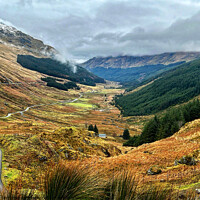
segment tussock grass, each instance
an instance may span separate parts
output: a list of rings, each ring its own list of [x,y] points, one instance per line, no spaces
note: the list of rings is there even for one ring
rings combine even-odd
[[[88,199],[97,199],[100,189],[99,191],[100,186],[99,184],[98,177],[93,174],[89,168],[83,167],[79,165],[80,164],[76,162],[68,164],[63,162],[61,162],[51,170],[48,171],[47,174],[45,181],[44,196],[45,200],[62,200],[81,199],[79,200]]]
[[[137,199],[146,200],[171,200],[175,198],[176,199],[173,195],[174,195],[173,192],[172,188],[170,189],[165,187],[163,188],[160,186],[156,186],[152,185],[145,188],[143,187],[140,191],[138,195]]]
[[[42,181],[44,181],[44,190],[40,192],[40,197],[38,197],[34,194],[33,190],[22,190],[11,187],[4,191],[0,195],[0,200],[45,200],[175,200],[182,199],[193,200],[197,199],[197,193],[193,190],[180,192],[173,187],[167,186],[163,187],[160,185],[151,184],[153,185],[142,185],[135,179],[134,174],[131,170],[115,173],[111,179],[108,179],[103,172],[104,171],[99,170],[99,174],[97,174],[95,169],[92,168],[88,165],[83,162],[76,162],[78,161],[68,162],[60,161],[56,164],[52,165],[53,166],[47,170],[46,175]]]
[[[3,192],[0,195],[0,200],[33,200],[36,199],[34,200],[38,199],[34,197],[34,192],[31,190],[24,190],[16,189],[12,187],[9,187],[8,190],[1,191]]]
[[[122,172],[121,174],[117,174],[108,182],[106,187],[105,190],[105,200],[131,200],[135,198],[137,193],[136,191],[137,189],[137,184],[135,181],[134,177],[128,172]]]

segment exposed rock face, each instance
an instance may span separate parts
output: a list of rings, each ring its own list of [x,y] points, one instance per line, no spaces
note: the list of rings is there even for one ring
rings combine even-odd
[[[50,56],[56,54],[57,52],[54,48],[48,45],[46,45],[40,40],[34,38],[20,31],[13,27],[9,26],[6,25],[0,22],[0,43],[5,43],[9,44],[26,49],[27,50],[34,53],[41,53],[44,55]]]
[[[196,59],[200,57],[200,52],[173,52],[171,53],[166,53],[155,55],[135,56],[128,56],[108,57],[95,57],[89,60],[82,64],[83,67],[90,68],[102,67],[105,68],[128,68],[144,66],[149,65],[156,65],[160,64],[167,65],[174,63],[186,61],[190,61]]]

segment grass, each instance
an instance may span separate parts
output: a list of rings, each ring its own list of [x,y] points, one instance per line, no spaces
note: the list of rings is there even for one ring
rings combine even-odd
[[[0,200],[29,200],[38,199],[34,197],[34,192],[31,190],[26,190],[14,189],[13,187],[9,187],[8,190],[6,190],[1,193]]]
[[[79,103],[73,102],[75,103],[70,103],[67,105],[76,106],[74,107],[88,108],[93,108],[94,106],[95,105],[84,103]]]
[[[90,170],[84,167],[80,167],[79,163],[74,163],[66,164],[62,162],[60,162],[54,169],[49,171],[46,176],[45,182],[44,197],[45,200],[72,200],[77,199],[75,200],[92,199],[97,199],[99,192],[98,177],[92,175]]]
[[[130,200],[135,199],[135,198],[137,195],[137,185],[134,178],[131,174],[127,172],[124,172],[120,174],[117,174],[109,181],[105,190],[105,200],[122,200],[122,199],[126,200]]]

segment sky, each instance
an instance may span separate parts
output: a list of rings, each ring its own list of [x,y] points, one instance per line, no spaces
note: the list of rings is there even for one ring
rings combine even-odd
[[[43,40],[45,44],[48,44],[56,48],[62,55],[70,60],[74,60],[80,62],[98,56],[138,55],[149,55],[167,52],[182,51],[200,51],[200,0],[6,0],[0,0],[0,21],[12,25],[26,33],[36,38]]]

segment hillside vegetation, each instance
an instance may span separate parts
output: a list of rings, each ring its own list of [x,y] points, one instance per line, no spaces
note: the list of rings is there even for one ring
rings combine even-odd
[[[185,102],[200,94],[200,79],[198,75],[200,72],[200,60],[197,60],[187,63],[181,65],[176,68],[162,74],[162,76],[150,84],[143,88],[138,91],[122,96],[122,95],[115,98],[115,103],[121,110],[124,116],[139,115],[143,115],[154,114],[167,108],[171,106]]]
[[[169,70],[179,65],[180,64],[182,64],[182,62],[177,62],[177,63],[166,65],[159,64],[155,65],[147,65],[139,67],[125,68],[112,68],[108,67],[108,68],[99,67],[88,69],[94,74],[107,80],[121,82],[121,84],[125,85],[133,85],[139,83],[143,80],[145,80],[151,77],[161,73],[165,71]]]
[[[104,79],[98,77],[89,72],[85,69],[79,66],[74,66],[69,63],[63,64],[55,60],[48,58],[37,58],[33,56],[27,55],[18,55],[17,58],[17,62],[23,66],[23,67],[43,73],[48,75],[57,77],[61,78],[65,78],[70,80],[76,82],[87,85],[94,86],[98,83],[105,83]]]
[[[128,141],[124,143],[124,146],[137,146],[141,145],[145,143],[150,143],[170,136],[177,132],[180,128],[183,125],[187,122],[193,121],[194,120],[200,118],[200,104],[199,100],[195,100],[195,101],[189,103],[183,106],[176,108],[171,109],[164,114],[164,116],[158,117],[160,116],[156,116],[146,124],[141,135],[132,137]]]

